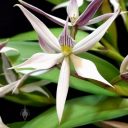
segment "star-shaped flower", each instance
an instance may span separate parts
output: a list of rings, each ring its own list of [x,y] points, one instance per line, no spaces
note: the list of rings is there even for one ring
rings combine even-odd
[[[68,32],[68,17],[63,31],[62,32],[58,40],[46,26],[43,22],[42,22],[35,16],[25,8],[21,5],[16,5],[19,7],[30,22],[40,38],[40,45],[42,49],[45,49],[45,52],[39,53],[34,54],[33,56],[23,63],[16,66],[14,66],[14,68],[23,69],[27,69],[40,70],[45,69],[43,70],[49,69],[55,65],[62,64],[61,66],[56,95],[56,105],[57,113],[60,123],[62,116],[69,86],[70,70],[70,64],[68,63],[72,62],[76,71],[78,75],[84,78],[87,78],[99,81],[110,86],[113,86],[103,78],[97,70],[96,66],[95,65],[92,61],[78,57],[78,56],[75,55],[79,53],[85,52],[92,48],[96,42],[98,42],[103,36],[109,27],[118,15],[119,14],[119,10],[114,13],[113,14],[109,19],[89,35],[77,43],[72,39]],[[52,53],[50,52],[51,50],[52,48]]]
[[[96,30],[88,25],[94,24],[101,21],[105,20],[112,16],[112,13],[107,13],[92,19],[92,18],[95,14],[96,12],[99,8],[103,1],[104,0],[92,0],[91,2],[85,10],[80,16],[79,14],[78,5],[78,1],[76,0],[71,0],[67,3],[69,3],[67,7],[67,9],[68,17],[69,17],[71,22],[68,23],[69,26],[73,26],[83,30],[92,30],[90,31]],[[64,20],[58,17],[56,17],[47,13],[42,10],[41,10],[38,8],[23,1],[24,0],[19,0],[20,3],[24,6],[44,16],[50,20],[60,25],[60,26],[64,26],[66,22],[66,20]]]

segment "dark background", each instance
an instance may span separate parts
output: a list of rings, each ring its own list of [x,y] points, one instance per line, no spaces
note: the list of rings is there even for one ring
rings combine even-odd
[[[18,7],[13,7],[14,5],[18,3],[18,1],[16,0],[1,0],[0,7],[0,38],[3,37],[9,37],[22,32],[32,30],[32,28],[30,24],[21,11]],[[27,0],[25,1],[33,5],[42,9],[47,12],[57,16],[66,17],[66,12],[65,14],[64,9],[59,9],[61,10],[52,12],[51,9],[55,6],[51,4],[44,0]],[[50,27],[56,26],[57,25],[53,23],[47,19],[42,17],[42,16],[38,14],[33,12],[37,16],[46,24]],[[62,12],[64,13],[59,13]]]
[[[30,24],[22,13],[18,7],[13,7],[14,5],[18,3],[18,1],[16,0],[1,0],[0,7],[0,38],[9,37],[10,37],[19,33],[27,31],[32,30],[32,28]],[[116,21],[117,21],[118,31],[119,44],[119,48],[122,54],[122,55],[126,56],[128,53],[127,46],[128,48],[128,34],[124,26],[121,16],[119,16]],[[47,12],[57,16],[65,19],[66,18],[66,14],[65,9],[60,9],[56,11],[52,12],[51,9],[55,6],[51,4],[44,0],[27,0],[25,1],[31,4],[35,5],[35,6],[40,8]],[[56,27],[57,25],[47,19],[36,13],[33,14],[35,14],[46,24],[50,27]]]
[[[1,0],[0,5],[0,38],[7,38],[23,32],[33,30],[33,29],[28,21],[22,13],[18,7],[12,7],[19,2],[16,1],[18,0]],[[22,105],[14,104],[14,103],[7,101],[3,99],[0,99],[0,114],[5,122],[10,123],[10,122],[19,121],[23,120],[20,114],[20,111],[25,107]],[[121,51],[122,55],[126,56],[128,52],[128,34],[124,26],[123,27],[123,22],[120,16],[118,19],[116,20],[118,28],[119,47],[120,51]],[[53,6],[54,5],[50,4],[44,0],[26,0],[26,2],[28,2],[42,9],[47,12],[62,18],[66,18],[66,14],[65,9],[59,9],[59,11],[50,12],[53,7]],[[38,115],[40,111],[41,111],[46,108],[45,107],[39,108],[35,110],[36,109],[32,107],[28,107],[29,110],[31,114],[28,118],[29,119],[30,119],[34,116]],[[34,13],[49,27],[56,27],[57,25],[39,15],[40,14]]]

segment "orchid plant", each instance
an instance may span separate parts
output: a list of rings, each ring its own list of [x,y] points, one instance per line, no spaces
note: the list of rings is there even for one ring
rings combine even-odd
[[[58,117],[59,117],[59,121],[61,121],[63,111],[65,102],[66,99],[69,86],[70,69],[69,66],[69,60],[71,60],[73,64],[78,75],[85,78],[88,78],[100,81],[106,84],[111,86],[111,84],[106,81],[98,72],[94,63],[88,60],[80,58],[74,54],[77,54],[83,52],[85,52],[94,46],[95,43],[100,40],[108,28],[119,13],[119,11],[113,14],[113,16],[109,19],[102,25],[98,28],[91,34],[79,42],[77,44],[70,36],[68,32],[68,18],[63,31],[61,35],[60,36],[59,40],[54,36],[42,22],[27,10],[22,6],[20,5],[16,5],[21,9],[32,25],[38,34],[41,40],[40,42],[40,46],[44,48],[46,52],[48,47],[52,48],[53,51],[58,52],[53,54],[45,53],[37,53],[32,56],[32,57],[22,64],[19,65],[14,68],[29,68],[27,69],[31,68],[35,70],[44,69],[49,69],[55,65],[61,63],[62,63],[62,66],[60,70],[60,74],[58,82],[56,101]]]
[[[25,105],[35,106],[50,105],[48,104],[55,106],[42,114],[31,121],[22,122],[17,125],[17,123],[11,124],[7,126],[3,123],[0,117],[0,127],[11,128],[19,126],[22,128],[40,128],[44,127],[51,128],[61,127],[65,128],[70,127],[75,127],[85,125],[89,123],[93,123],[97,126],[103,125],[103,127],[110,125],[114,126],[114,122],[118,124],[117,120],[113,122],[109,121],[103,121],[117,118],[128,114],[128,99],[119,96],[128,96],[127,78],[128,56],[124,58],[119,51],[118,46],[111,37],[115,38],[114,33],[116,29],[115,20],[120,15],[127,15],[127,10],[122,8],[121,3],[117,0],[85,0],[87,1],[79,0],[70,0],[54,7],[53,10],[58,9],[62,7],[66,7],[67,13],[67,17],[64,19],[50,14],[24,1],[19,0],[19,4],[15,4],[15,7],[19,7],[32,26],[35,31],[15,36],[0,44],[1,64],[1,76],[4,77],[4,82],[1,80],[0,91],[0,97]],[[62,29],[57,28],[51,29],[46,26],[43,22],[32,13],[28,9],[38,13],[62,27]],[[74,88],[78,94],[77,99],[73,95],[73,99],[66,101],[70,95],[70,88]],[[51,86],[54,82],[57,85],[56,96],[54,96]],[[80,14],[79,10],[85,3],[88,4],[84,11]],[[116,67],[108,60],[108,57],[117,64]],[[79,91],[83,91],[85,95],[83,98],[79,93]],[[110,9],[107,13],[104,6]],[[39,40],[35,43],[31,42],[31,40]],[[125,20],[125,24],[127,24],[127,20]],[[57,31],[58,38],[55,33]],[[100,54],[100,57],[95,56]],[[37,36],[34,35],[36,31]],[[48,84],[50,87],[46,88]],[[104,59],[101,59],[103,55]]]

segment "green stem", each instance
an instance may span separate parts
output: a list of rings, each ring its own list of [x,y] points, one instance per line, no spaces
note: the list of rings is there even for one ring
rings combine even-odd
[[[112,45],[107,42],[107,40],[103,39],[102,38],[102,42],[104,46],[106,49],[107,50],[99,50],[100,53],[114,60],[120,64],[122,62],[124,58]]]
[[[120,4],[122,11],[127,11],[127,10],[124,0],[120,0]],[[125,15],[125,19],[124,21],[127,31],[128,29],[128,17],[127,13],[123,15]]]
[[[75,40],[75,39],[77,32],[77,26],[72,26],[70,32],[71,37]]]
[[[119,65],[123,60],[125,58],[117,52],[113,50],[109,49],[107,50],[99,50],[98,52],[116,61],[116,63],[117,61]]]
[[[102,38],[101,41],[105,48],[110,49],[116,51],[117,51],[106,39]]]

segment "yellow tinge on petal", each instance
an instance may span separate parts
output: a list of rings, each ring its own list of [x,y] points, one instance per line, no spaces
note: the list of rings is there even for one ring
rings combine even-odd
[[[64,56],[67,56],[71,54],[72,52],[72,47],[66,46],[68,45],[63,45],[62,47],[61,45],[62,54],[63,52]]]

